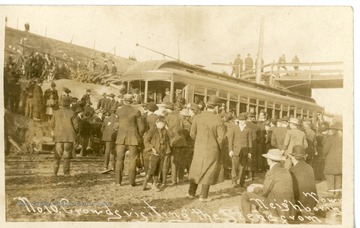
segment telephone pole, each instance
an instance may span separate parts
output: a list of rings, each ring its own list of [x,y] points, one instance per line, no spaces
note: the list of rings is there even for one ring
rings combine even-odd
[[[264,18],[262,15],[260,22],[260,32],[259,39],[258,52],[256,64],[256,83],[260,83],[261,79],[262,60],[263,51],[264,35]]]

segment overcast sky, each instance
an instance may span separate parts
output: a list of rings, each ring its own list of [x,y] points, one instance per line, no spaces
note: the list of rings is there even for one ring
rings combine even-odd
[[[153,6],[141,7],[137,6],[77,7],[45,7],[37,6],[5,7],[1,6],[8,18],[8,26],[16,28],[18,20],[19,29],[24,29],[24,22],[30,22],[30,32],[44,35],[46,29],[48,37],[68,42],[73,38],[73,43],[92,48],[96,39],[95,48],[102,51],[108,52],[116,46],[116,54],[125,57],[133,55],[140,61],[144,61],[152,59],[162,59],[162,56],[136,46],[137,43],[175,57],[179,54],[181,60],[195,64],[201,64],[209,69],[221,72],[223,70],[231,72],[230,68],[214,66],[213,62],[230,63],[238,53],[243,57],[249,52],[255,59],[258,47],[260,19],[263,15],[265,20],[264,43],[263,58],[266,64],[278,59],[284,53],[289,62],[296,53],[302,62],[352,61],[348,58],[352,48],[352,8],[340,7],[257,7],[211,6],[165,7]],[[333,107],[341,105],[342,90],[322,90],[314,91],[314,98],[331,112],[340,114],[342,109]],[[180,51],[178,54],[178,42]]]

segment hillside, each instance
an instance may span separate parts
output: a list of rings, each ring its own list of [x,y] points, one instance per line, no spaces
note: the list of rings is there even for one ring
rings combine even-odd
[[[10,51],[14,52],[13,48],[19,49],[24,48],[24,55],[28,55],[32,52],[48,53],[52,56],[55,57],[61,61],[66,61],[69,66],[75,66],[78,61],[86,66],[89,60],[94,57],[96,62],[100,68],[103,66],[103,60],[110,60],[115,62],[118,70],[118,74],[120,75],[125,72],[128,67],[136,63],[136,61],[106,53],[72,44],[53,39],[38,35],[18,30],[12,28],[6,27],[5,30],[5,57]],[[23,45],[20,45],[20,42],[23,38]]]

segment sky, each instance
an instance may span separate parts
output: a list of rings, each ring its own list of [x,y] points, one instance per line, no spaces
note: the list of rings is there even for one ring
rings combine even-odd
[[[73,39],[72,43],[91,48],[95,45],[95,49],[106,52],[112,51],[115,46],[117,55],[125,57],[134,56],[140,61],[163,59],[163,56],[154,53],[140,47],[136,47],[136,43],[158,51],[190,63],[203,65],[208,69],[220,72],[224,71],[231,72],[231,68],[213,65],[214,62],[228,63],[233,61],[238,53],[244,58],[248,52],[256,59],[258,47],[260,24],[260,18],[264,16],[264,36],[263,57],[265,64],[277,61],[280,55],[285,54],[287,61],[291,61],[293,56],[297,54],[301,62],[324,62],[343,61],[346,69],[352,68],[352,21],[353,13],[351,7],[251,7],[229,6],[107,6],[100,7],[86,6],[68,7],[48,6],[1,6],[1,11],[5,12],[8,19],[8,26],[15,28],[24,29],[24,22],[29,22],[31,32],[46,36],[68,42]],[[320,106],[324,106],[330,113],[339,114],[344,110],[342,99],[344,95],[344,89],[313,90],[313,96]],[[351,75],[344,75],[352,79],[352,71],[344,70]]]

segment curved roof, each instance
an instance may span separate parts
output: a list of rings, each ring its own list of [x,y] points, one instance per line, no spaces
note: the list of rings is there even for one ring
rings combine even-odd
[[[149,61],[141,62],[134,65],[130,66],[122,76],[132,75],[141,72],[158,70],[163,68],[167,68],[166,70],[172,69],[185,70],[189,72],[194,72],[211,77],[215,77],[221,80],[228,80],[248,86],[259,89],[268,90],[279,93],[282,95],[287,95],[294,96],[298,98],[307,100],[313,103],[315,103],[314,99],[303,95],[281,89],[274,88],[264,85],[249,81],[244,79],[234,78],[228,76],[220,73],[207,70],[201,67],[184,62],[180,61],[166,60],[151,60]]]
[[[124,75],[131,73],[138,72],[154,70],[157,70],[161,68],[164,64],[171,62],[175,62],[176,61],[166,60],[149,60],[151,61],[140,62],[129,67],[124,73]]]

